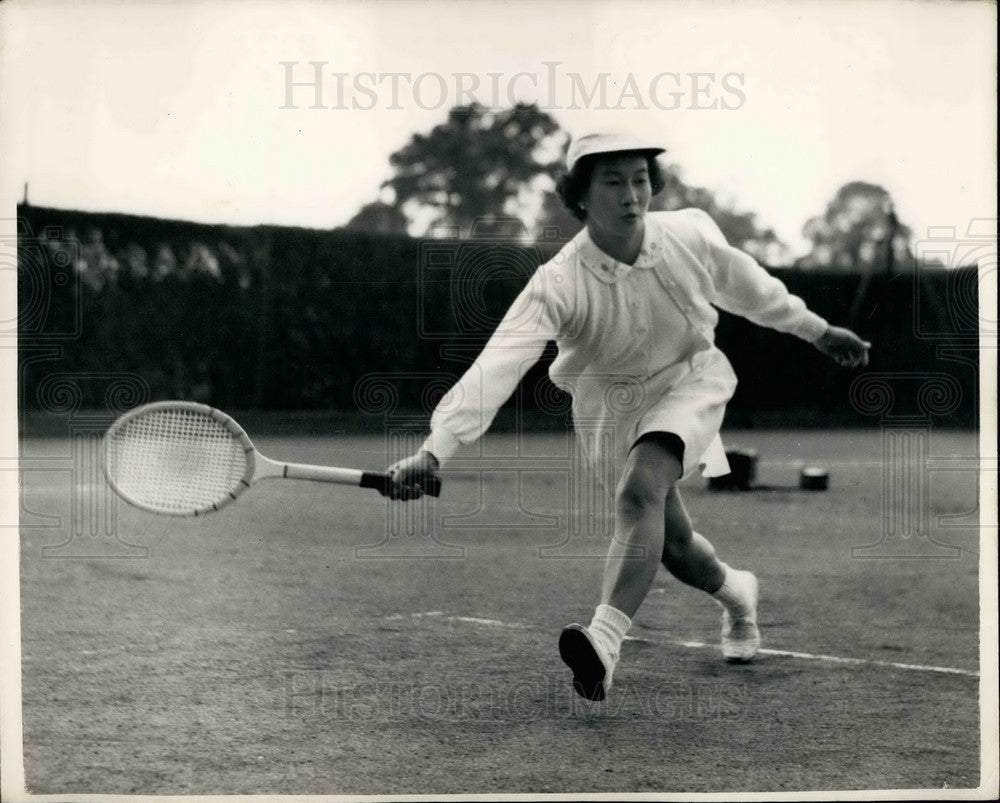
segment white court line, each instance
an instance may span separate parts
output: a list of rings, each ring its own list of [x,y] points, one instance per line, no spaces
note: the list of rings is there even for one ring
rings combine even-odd
[[[868,665],[910,671],[916,671],[979,678],[979,672],[960,668],[914,664],[819,654],[795,651],[760,648],[759,654],[785,657],[855,666]],[[446,615],[442,610],[407,614],[395,614],[383,617],[383,621],[397,621],[409,619],[436,618],[449,622],[469,623],[525,630],[530,628],[526,625],[515,623],[507,623],[499,620],[465,616]],[[677,646],[694,649],[719,649],[719,645],[696,641],[674,640],[658,641],[640,637],[626,636],[626,640],[642,643]]]
[[[930,665],[920,665],[869,659],[856,658],[792,651],[761,648],[757,653],[762,654],[851,665],[871,665],[913,671],[919,671],[958,675],[979,678],[979,672],[971,670],[949,667],[942,667]],[[718,645],[699,642],[673,640],[665,642],[674,645],[697,649],[718,649]],[[626,640],[655,644],[660,643],[652,640],[642,638],[626,636]]]
[[[398,614],[383,617],[383,621],[397,621],[406,619],[425,618],[441,618],[447,621],[481,624],[518,629],[526,629],[524,625],[506,623],[500,620],[465,616],[445,616],[444,612],[440,611],[428,611],[430,612],[414,613],[408,615]]]

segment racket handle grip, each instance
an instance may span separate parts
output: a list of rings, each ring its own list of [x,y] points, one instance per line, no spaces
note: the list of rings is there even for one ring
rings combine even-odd
[[[391,485],[391,480],[387,474],[363,472],[361,478],[360,487],[378,490],[384,496],[388,496]],[[442,484],[440,478],[432,474],[419,479],[418,483],[425,494],[436,497],[440,495]]]

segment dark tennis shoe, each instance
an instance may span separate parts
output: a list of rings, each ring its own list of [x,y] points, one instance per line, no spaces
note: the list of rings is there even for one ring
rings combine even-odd
[[[559,639],[559,649],[561,658],[573,672],[573,688],[581,696],[592,701],[601,701],[605,699],[612,686],[612,677],[616,661],[601,645],[585,626],[574,623],[563,629]]]

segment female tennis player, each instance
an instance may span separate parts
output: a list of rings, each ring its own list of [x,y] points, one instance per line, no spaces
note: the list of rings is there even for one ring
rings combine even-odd
[[[586,227],[533,275],[473,365],[441,401],[431,417],[431,433],[418,452],[390,466],[390,497],[405,500],[421,497],[419,478],[438,471],[460,447],[480,437],[550,339],[559,350],[549,372],[554,384],[571,394],[574,422],[585,422],[586,439],[579,438],[589,466],[615,498],[614,535],[607,555],[599,603],[588,627],[572,623],[560,633],[559,654],[572,671],[575,690],[589,700],[602,700],[610,689],[623,639],[661,564],[680,581],[709,593],[722,605],[722,654],[728,662],[750,662],[761,644],[757,624],[758,580],[750,571],[735,570],[720,560],[708,538],[694,531],[677,487],[678,481],[700,469],[705,477],[729,473],[719,432],[725,408],[738,383],[728,360],[714,344],[716,306],[767,327],[798,336],[845,367],[867,365],[869,344],[850,331],[829,325],[745,253],[730,246],[709,216],[698,209],[648,213],[649,202],[665,185],[655,157],[665,150],[654,142],[628,135],[607,132],[584,135],[572,142],[558,192],[568,208]]]

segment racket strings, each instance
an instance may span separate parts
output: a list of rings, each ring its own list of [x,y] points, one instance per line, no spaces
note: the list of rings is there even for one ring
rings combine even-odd
[[[130,420],[114,432],[108,447],[109,470],[120,491],[128,497],[150,508],[169,513],[186,513],[208,509],[229,499],[242,485],[247,473],[248,460],[244,444],[222,423],[201,411],[186,409],[155,410]]]

